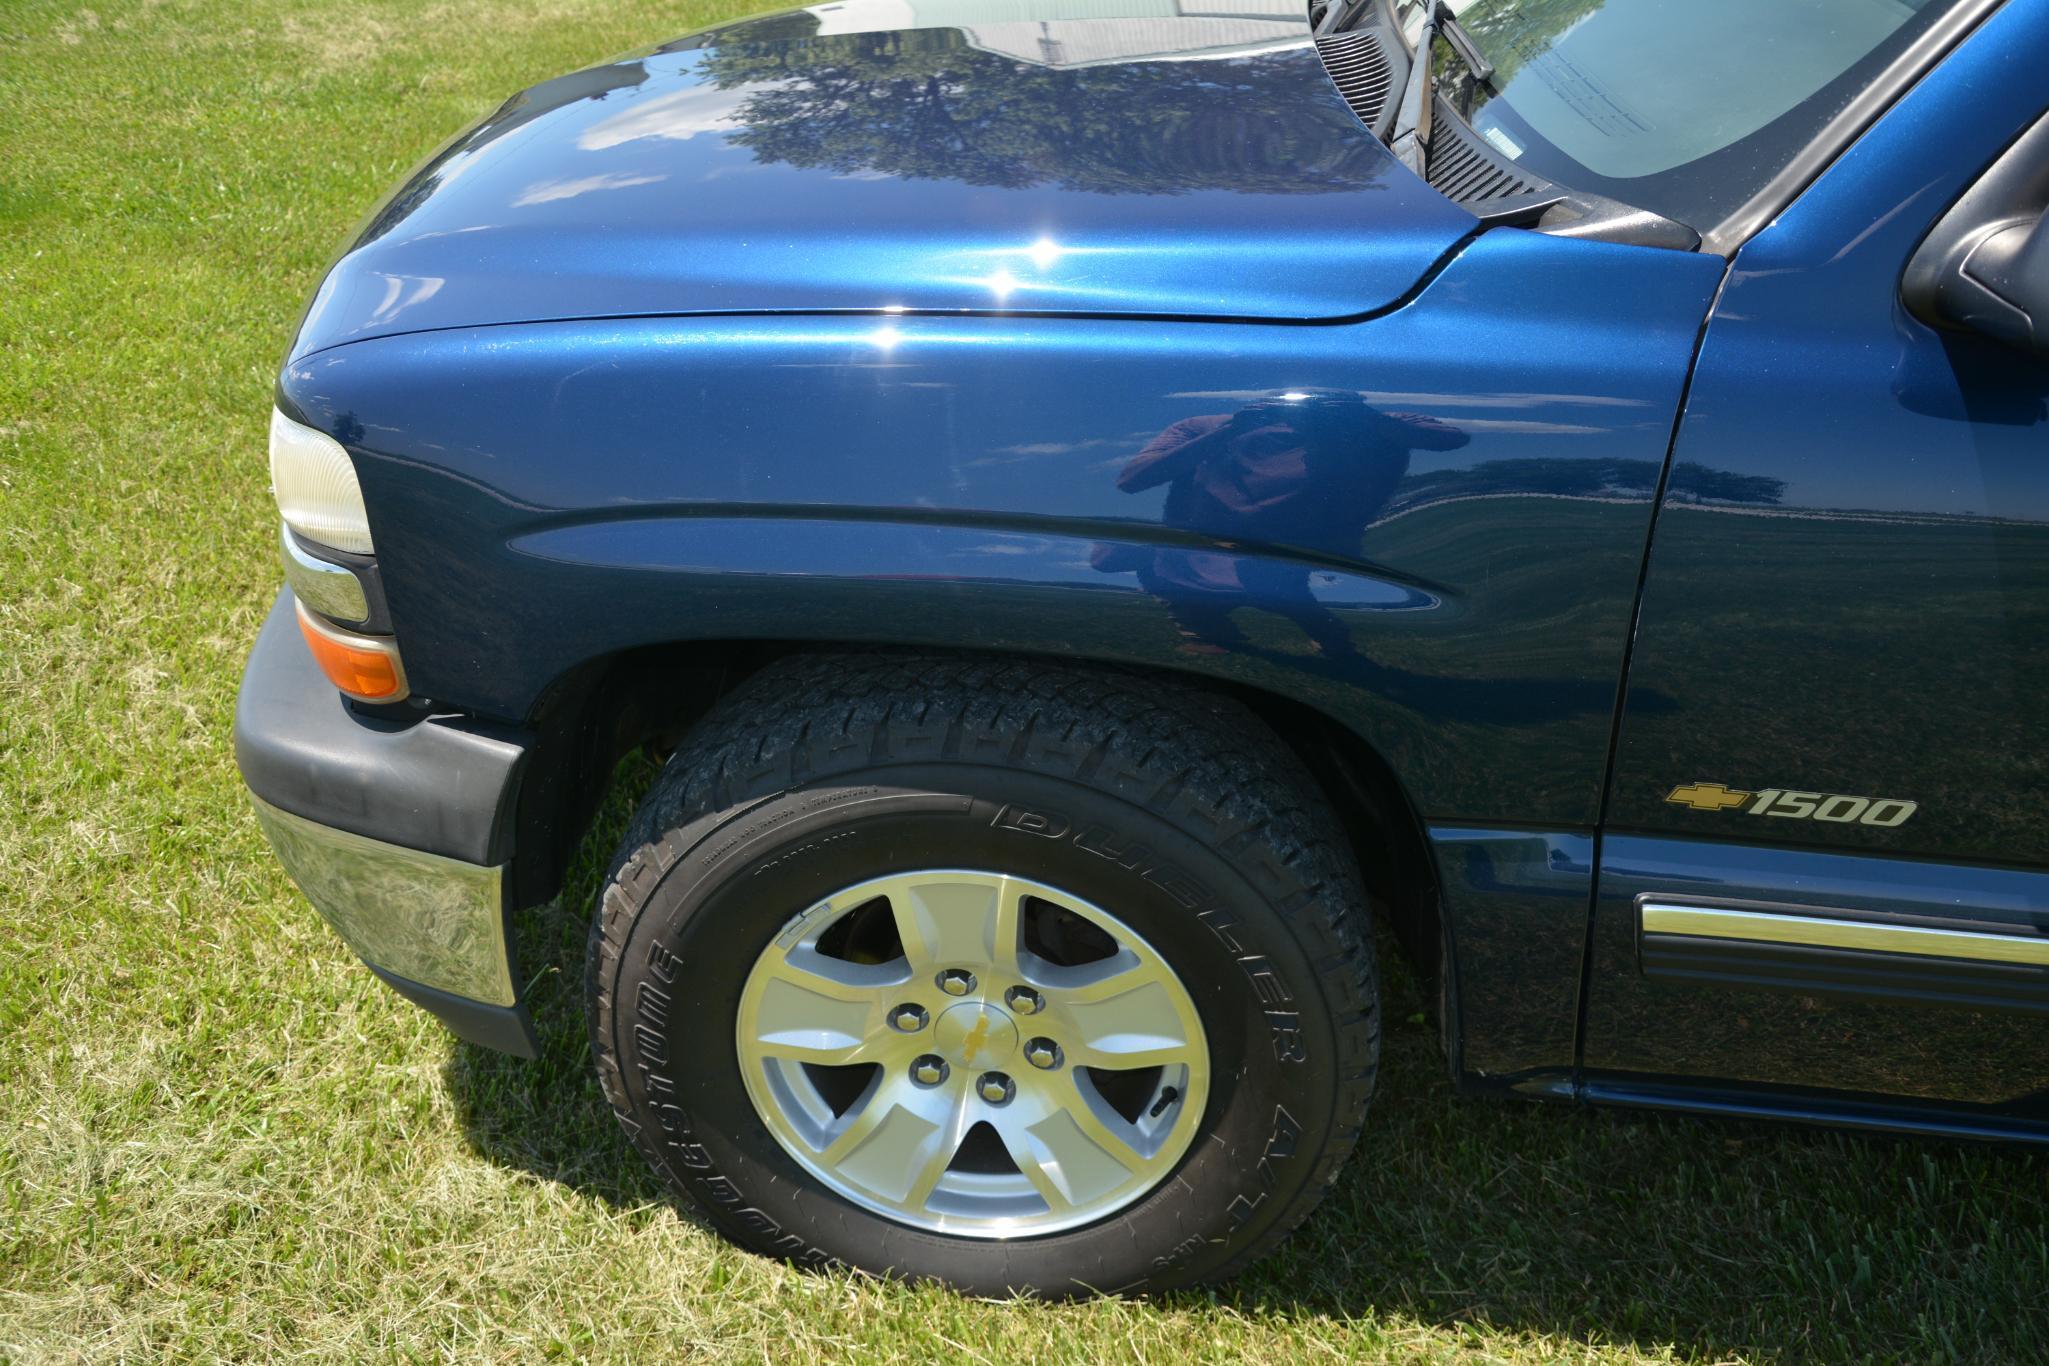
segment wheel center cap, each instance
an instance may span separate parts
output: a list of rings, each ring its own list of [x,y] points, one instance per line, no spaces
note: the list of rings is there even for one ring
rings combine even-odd
[[[994,1068],[1006,1065],[1017,1051],[1019,1041],[1017,1027],[1003,1010],[987,1003],[965,1002],[948,1009],[940,1016],[935,1027],[935,1040],[941,1053],[954,1063],[965,1068]]]

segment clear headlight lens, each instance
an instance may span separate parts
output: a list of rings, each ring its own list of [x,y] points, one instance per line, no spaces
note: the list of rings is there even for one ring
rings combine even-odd
[[[285,524],[311,541],[352,553],[370,554],[373,550],[367,515],[353,463],[341,445],[323,433],[295,422],[274,408],[270,427],[269,460],[273,490]]]

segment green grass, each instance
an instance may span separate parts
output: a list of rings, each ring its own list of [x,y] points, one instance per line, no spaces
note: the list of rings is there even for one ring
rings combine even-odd
[[[420,153],[519,85],[730,14],[719,4],[156,0],[84,8],[14,0],[0,6],[0,1359],[295,1355],[776,1359],[937,1356],[1008,1363],[1044,1359],[2040,1359],[2049,1297],[2049,1162],[2027,1154],[1454,1101],[1412,988],[1396,978],[1385,1082],[1359,1159],[1329,1205],[1282,1254],[1224,1291],[1142,1303],[1000,1306],[858,1278],[804,1274],[731,1250],[667,1201],[603,1111],[588,1068],[574,986],[591,883],[645,770],[630,767],[564,901],[521,927],[549,1055],[536,1066],[462,1048],[355,965],[269,858],[243,799],[227,743],[237,673],[277,579],[262,452],[272,374],[303,299],[342,232]]]

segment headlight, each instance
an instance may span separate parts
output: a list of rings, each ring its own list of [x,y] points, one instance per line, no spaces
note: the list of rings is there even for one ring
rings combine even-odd
[[[373,548],[366,512],[353,463],[343,447],[325,434],[295,422],[274,408],[270,427],[269,462],[274,493],[285,523],[308,540],[341,550],[361,554],[372,554]]]

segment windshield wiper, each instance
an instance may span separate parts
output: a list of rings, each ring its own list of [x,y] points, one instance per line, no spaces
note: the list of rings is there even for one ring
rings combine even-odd
[[[1444,0],[1432,0],[1417,40],[1395,121],[1390,130],[1387,144],[1400,161],[1427,182],[1427,157],[1434,96],[1431,72],[1432,52],[1435,38],[1441,34],[1465,61],[1475,82],[1489,85],[1496,71]]]
[[[1354,14],[1366,0],[1329,0],[1314,25],[1314,35],[1320,37],[1337,32],[1347,27]]]

